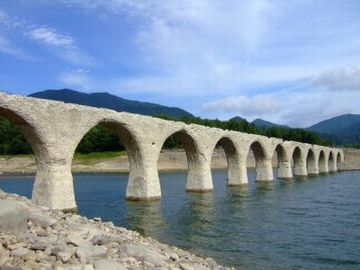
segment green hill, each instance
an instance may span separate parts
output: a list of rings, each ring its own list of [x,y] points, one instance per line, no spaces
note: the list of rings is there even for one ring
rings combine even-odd
[[[333,139],[337,144],[360,144],[360,114],[345,114],[322,121],[308,128],[308,130],[314,131],[320,134],[324,137]]]
[[[160,105],[153,103],[143,102],[125,99],[105,92],[95,93],[83,93],[76,91],[68,89],[63,89],[59,90],[48,90],[34,93],[28,96],[38,98],[47,99],[90,106],[94,107],[98,107],[110,109],[121,112],[127,112],[153,116],[156,115],[165,115],[170,116],[174,118],[189,117],[194,117],[192,114],[182,109],[175,107],[171,107]]]

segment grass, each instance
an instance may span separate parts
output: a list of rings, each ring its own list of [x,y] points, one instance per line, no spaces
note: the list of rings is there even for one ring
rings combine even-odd
[[[74,159],[77,160],[86,160],[103,159],[114,158],[127,155],[126,151],[111,151],[107,152],[95,152],[83,154],[84,153],[75,153]]]

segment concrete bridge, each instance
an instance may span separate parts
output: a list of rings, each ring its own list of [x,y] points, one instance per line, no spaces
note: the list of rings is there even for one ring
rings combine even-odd
[[[72,209],[76,208],[71,165],[76,147],[87,132],[96,125],[101,124],[117,133],[124,145],[129,156],[130,166],[129,178],[126,193],[127,200],[152,200],[161,198],[161,192],[157,166],[159,155],[165,140],[174,134],[179,138],[186,153],[188,165],[188,173],[186,191],[204,192],[213,190],[213,186],[210,163],[213,151],[217,145],[222,146],[226,154],[228,166],[228,185],[242,185],[248,183],[246,162],[249,151],[253,150],[256,162],[256,181],[273,181],[272,157],[276,154],[278,161],[277,177],[291,179],[295,175],[303,176],[337,171],[337,162],[343,162],[344,158],[342,150],[338,149],[296,142],[226,130],[179,122],[170,121],[134,114],[59,102],[0,93],[0,115],[8,119],[14,124],[20,127],[34,152],[37,164],[37,171],[32,195],[32,199],[35,203],[55,209]]]

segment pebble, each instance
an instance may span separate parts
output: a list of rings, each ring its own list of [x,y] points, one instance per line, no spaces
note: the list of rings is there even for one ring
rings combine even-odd
[[[21,269],[25,270],[30,269],[81,270],[123,270],[127,269],[138,270],[164,269],[177,270],[199,270],[210,269],[229,270],[234,268],[220,266],[211,258],[204,259],[183,250],[160,243],[154,239],[142,237],[138,232],[115,226],[112,222],[104,222],[98,217],[90,219],[71,213],[67,213],[33,205],[29,199],[13,194],[7,194],[0,190],[0,209],[3,199],[20,201],[27,209],[24,223],[18,225],[18,233],[0,232],[0,269]],[[9,231],[8,222],[2,227]],[[25,223],[25,232],[21,228]],[[0,218],[0,229],[2,220]],[[22,222],[21,218],[17,220]]]

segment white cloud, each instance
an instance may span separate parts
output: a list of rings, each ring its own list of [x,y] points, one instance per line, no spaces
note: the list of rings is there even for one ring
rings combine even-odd
[[[255,97],[238,96],[230,97],[210,102],[203,105],[203,109],[218,114],[222,112],[226,113],[224,118],[229,118],[236,115],[248,117],[251,121],[256,118],[261,118],[281,124],[286,124],[295,127],[307,127],[324,119],[347,113],[360,113],[360,108],[357,101],[360,100],[360,91],[333,91],[331,95],[326,91],[314,91],[308,90],[285,92],[275,92],[270,94],[254,96]]]
[[[314,77],[312,80],[312,85],[323,88],[333,91],[360,91],[360,67],[354,66],[345,66],[347,67],[332,68],[334,69],[327,70],[318,76]]]
[[[71,35],[61,33],[55,29],[51,28],[47,26],[42,26],[40,27],[34,27],[26,34],[30,39],[35,40],[43,44],[48,46],[53,54],[64,61],[70,63],[74,65],[90,67],[95,65],[95,59],[85,53],[80,49],[76,43],[75,39]]]
[[[36,60],[31,56],[29,55],[20,48],[13,44],[6,38],[5,37],[0,35],[0,52],[4,54],[10,55],[16,58],[24,60]]]
[[[270,95],[257,95],[252,97],[242,96],[232,96],[227,98],[214,101],[208,103],[203,106],[203,110],[212,112],[222,110],[226,112],[239,114],[247,117],[259,116],[278,112],[282,108],[280,101],[276,99]]]
[[[74,41],[72,37],[68,35],[66,35],[59,33],[54,29],[47,27],[38,27],[36,28],[31,30],[28,34],[28,36],[32,39],[37,40],[41,42],[43,42],[49,45],[53,45],[61,47],[68,48],[72,47],[74,45]]]
[[[73,70],[64,72],[60,74],[59,79],[59,81],[69,87],[71,87],[84,90],[89,90],[89,86],[91,85],[91,80],[88,74],[90,72],[89,71],[81,69],[76,69],[78,70]]]

